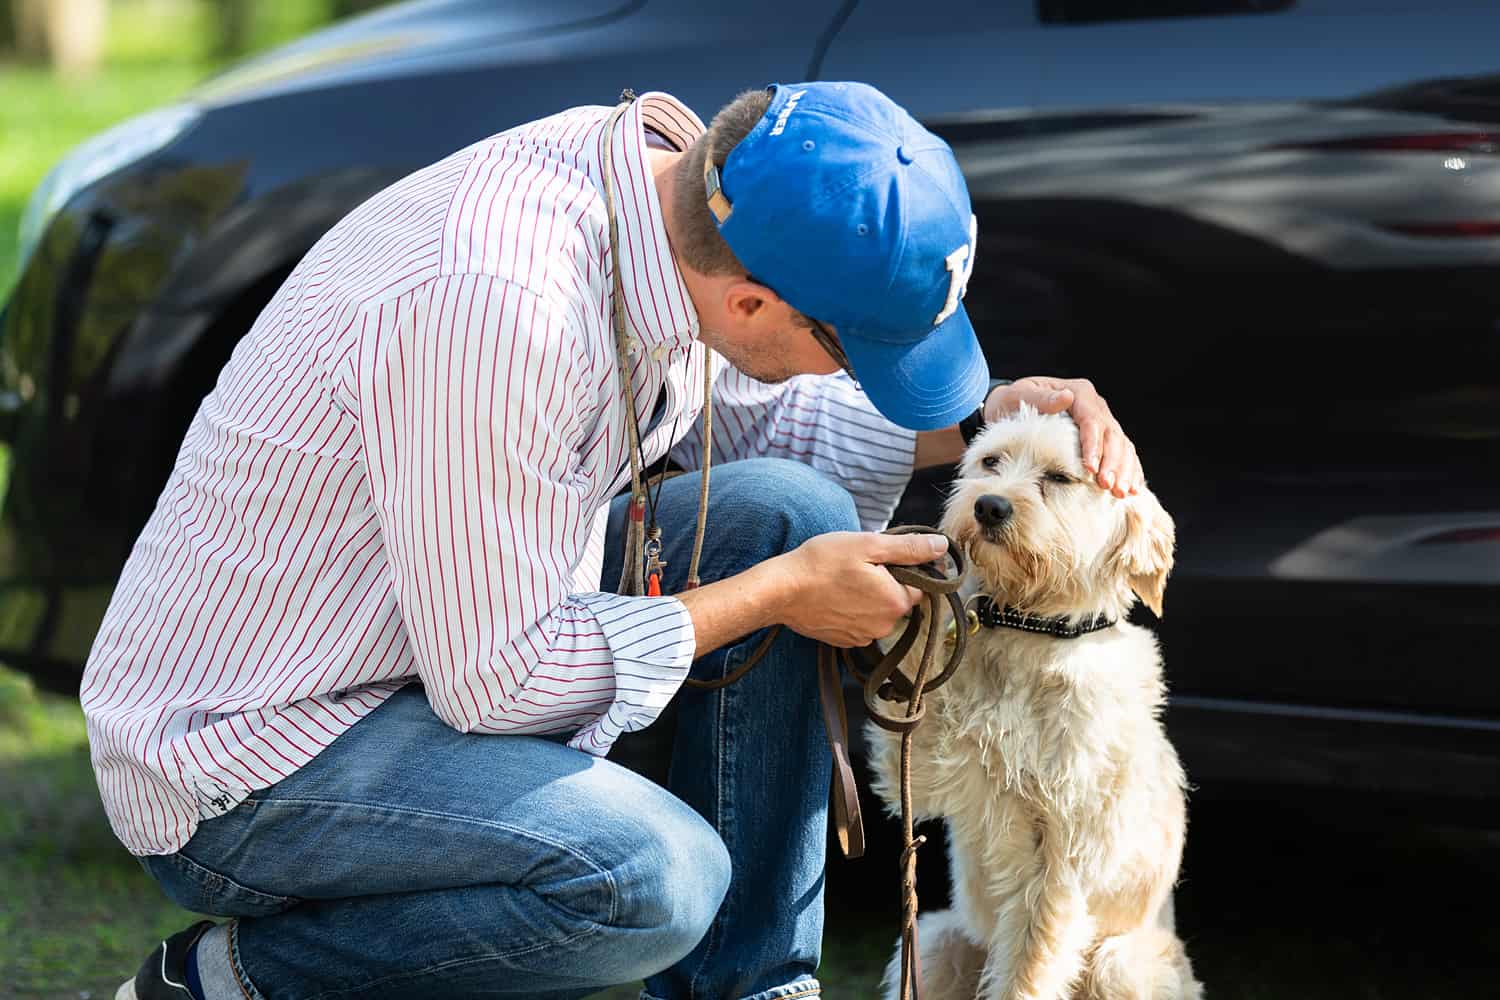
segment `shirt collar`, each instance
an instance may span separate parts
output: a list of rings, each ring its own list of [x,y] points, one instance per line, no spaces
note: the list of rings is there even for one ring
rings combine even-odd
[[[659,346],[688,346],[696,338],[699,326],[698,316],[673,258],[656,189],[646,159],[643,125],[654,129],[684,150],[706,130],[698,116],[673,96],[650,91],[630,104],[615,130],[611,151],[620,255],[626,315],[630,329],[649,349]]]

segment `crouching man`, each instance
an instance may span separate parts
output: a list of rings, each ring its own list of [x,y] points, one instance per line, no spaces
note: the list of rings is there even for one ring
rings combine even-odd
[[[314,247],[263,311],[194,418],[162,497],[131,555],[89,659],[82,692],[99,787],[115,832],[175,902],[229,921],[198,924],[170,937],[120,989],[119,998],[582,997],[609,985],[645,978],[648,998],[817,997],[829,757],[819,719],[814,644],[859,645],[885,633],[919,599],[880,565],[931,560],[935,538],[879,536],[914,467],[956,460],[968,426],[1028,402],[1078,419],[1091,469],[1121,496],[1142,480],[1132,448],[1089,383],[1032,378],[994,389],[962,303],[977,241],[968,194],[950,149],[879,92],[853,83],[810,83],[742,94],[707,127],[672,96],[651,93],[617,108],[581,107],[493,136],[411,175],[354,210]],[[644,516],[661,532],[652,565],[663,596],[619,594],[632,459],[702,468],[704,383],[712,382],[715,464],[700,587],[686,586],[700,474],[678,476],[647,495]],[[618,735],[648,726],[673,697],[682,701],[668,787],[662,788],[605,759]],[[777,623],[786,625],[759,669],[723,691],[678,691],[685,677],[721,678]]]

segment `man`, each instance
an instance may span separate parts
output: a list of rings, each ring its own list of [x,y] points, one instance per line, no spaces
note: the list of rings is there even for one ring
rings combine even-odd
[[[1088,383],[1030,378],[993,390],[961,301],[976,247],[968,196],[950,150],[881,94],[861,84],[811,83],[741,95],[708,128],[672,97],[649,93],[624,109],[578,108],[480,142],[395,184],[336,225],[298,266],[243,340],[191,425],[170,480],[128,563],[88,662],[82,695],[101,792],[115,832],[176,902],[233,920],[177,933],[150,956],[120,997],[584,996],[610,984],[646,979],[646,997],[817,997],[829,756],[816,707],[815,641],[850,647],[887,633],[918,599],[880,565],[931,560],[941,539],[871,534],[888,520],[913,467],[955,460],[977,407],[991,419],[1024,401],[1075,415],[1100,482],[1122,497],[1142,480],[1132,447]],[[667,455],[696,470],[707,347],[729,361],[714,381],[714,471],[701,589],[684,589],[699,475],[670,479],[653,498],[667,597],[619,596],[630,421],[638,421],[646,464]],[[618,735],[646,727],[674,696],[680,705],[668,790],[603,759]],[[777,623],[787,625],[758,669],[722,691],[678,691],[684,677],[721,678]],[[612,322],[617,254],[636,413],[625,410]]]

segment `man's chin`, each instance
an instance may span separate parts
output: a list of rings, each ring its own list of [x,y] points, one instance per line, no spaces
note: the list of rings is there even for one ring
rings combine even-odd
[[[782,366],[761,358],[751,359],[740,358],[715,347],[731,366],[743,374],[757,381],[767,384],[781,384],[798,373],[787,370]]]
[[[698,338],[707,346],[719,354],[736,370],[757,381],[768,384],[781,384],[800,372],[789,369],[780,357],[766,352],[746,352],[741,344],[728,341],[713,330],[702,328]]]
[[[796,374],[783,371],[764,372],[747,369],[738,365],[733,365],[741,372],[751,378],[762,383],[775,385],[785,382]]]

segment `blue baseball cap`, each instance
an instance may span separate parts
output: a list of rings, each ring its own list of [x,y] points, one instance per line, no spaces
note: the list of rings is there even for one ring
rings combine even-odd
[[[877,89],[854,81],[772,85],[772,101],[763,118],[731,152],[720,170],[707,170],[709,203],[722,236],[749,273],[802,313],[834,327],[856,377],[875,406],[891,421],[917,431],[951,426],[979,407],[989,386],[989,370],[961,300],[973,265],[977,234],[966,185],[950,147]]]

